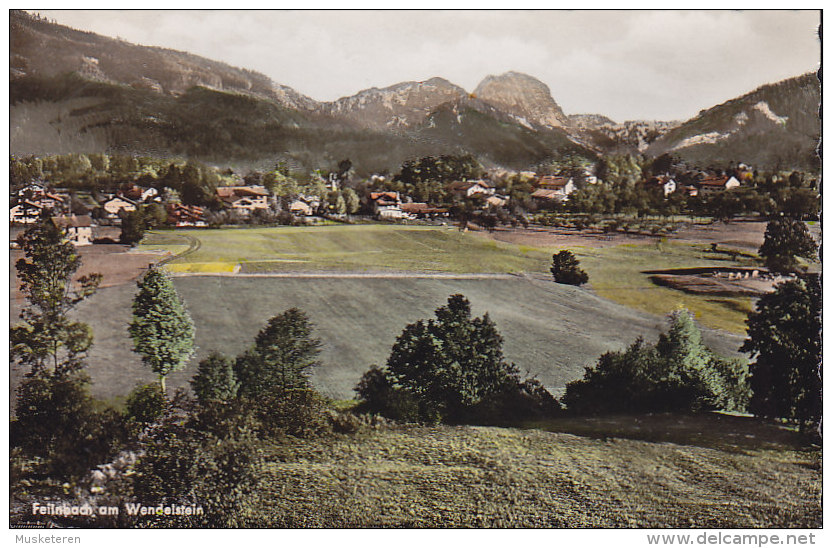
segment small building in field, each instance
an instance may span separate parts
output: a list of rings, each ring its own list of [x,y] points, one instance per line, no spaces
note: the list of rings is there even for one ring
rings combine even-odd
[[[217,187],[216,192],[217,196],[224,205],[229,208],[238,212],[244,216],[250,216],[252,212],[258,209],[266,209],[270,206],[268,202],[269,192],[265,187],[260,185],[253,185],[249,186],[239,186]]]
[[[177,227],[186,227],[190,226],[197,227],[202,227],[207,226],[204,216],[204,212],[203,208],[196,206],[190,206],[176,203],[178,204],[169,204],[167,209],[168,217],[168,223],[172,224]]]
[[[92,224],[92,220],[90,216],[86,215],[71,215],[69,216],[57,216],[51,217],[51,222],[57,227],[64,230],[66,235],[67,240],[77,246],[91,245],[93,243]]]

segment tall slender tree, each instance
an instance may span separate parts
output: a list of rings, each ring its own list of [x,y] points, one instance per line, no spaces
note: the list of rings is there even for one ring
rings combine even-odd
[[[49,369],[55,372],[79,370],[82,366],[83,360],[92,344],[92,331],[86,323],[71,320],[68,315],[71,309],[97,291],[102,275],[92,274],[72,280],[81,265],[81,259],[72,243],[66,241],[63,231],[45,218],[19,236],[17,241],[25,256],[17,261],[16,267],[20,281],[20,290],[28,304],[20,313],[21,322],[11,328],[11,357],[33,372]]]
[[[165,379],[169,373],[183,368],[194,352],[194,341],[195,327],[184,303],[177,293],[170,278],[161,268],[150,268],[147,272],[137,283],[139,290],[133,301],[133,318],[129,327],[129,332],[133,340],[135,352],[141,355],[143,363],[158,375],[161,390],[165,394]]]

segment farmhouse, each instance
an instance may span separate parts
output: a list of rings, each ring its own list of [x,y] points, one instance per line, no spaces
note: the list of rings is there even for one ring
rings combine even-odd
[[[481,180],[476,181],[459,181],[450,183],[446,188],[450,192],[457,198],[469,198],[477,194],[488,195],[493,194],[494,190],[489,183]]]
[[[44,209],[45,208],[36,201],[24,200],[10,209],[10,223],[31,224],[37,222],[41,215]]]
[[[236,211],[245,216],[249,216],[254,210],[261,209],[266,209],[269,207],[268,200],[269,192],[264,186],[256,185],[250,186],[240,186],[218,187],[216,190],[217,197],[222,201],[224,205]]]
[[[129,184],[121,190],[120,195],[134,202],[147,202],[149,199],[158,198],[159,194],[158,190],[152,187],[146,188],[133,184]]]
[[[405,217],[401,207],[402,205],[399,192],[387,191],[389,192],[374,192],[370,193],[369,197],[372,204],[374,214],[381,219],[400,219]]]
[[[568,195],[575,190],[575,187],[573,179],[559,176],[542,176],[537,185],[538,189],[556,190],[561,191],[564,195]]]
[[[118,219],[121,212],[123,211],[128,212],[136,210],[136,203],[126,198],[117,195],[104,202],[103,206],[102,206],[106,213],[106,217],[110,219]]]
[[[46,193],[46,187],[43,183],[39,182],[33,182],[17,191],[17,196],[22,197],[31,198],[35,197],[40,196]]]
[[[735,177],[720,176],[722,177],[709,177],[698,182],[699,192],[700,194],[705,195],[711,194],[715,192],[727,190],[741,186],[740,183]]]
[[[189,206],[181,204],[169,204],[167,212],[168,214],[168,222],[173,224],[177,227],[195,226],[200,227],[207,225],[204,218],[204,211],[201,207],[195,206]]]
[[[288,208],[289,212],[297,216],[311,216],[314,211],[311,205],[304,201],[300,199],[295,199],[289,203]]]
[[[411,202],[413,203],[403,203],[400,207],[402,212],[410,218],[424,218],[447,217],[450,211],[446,208],[435,207],[425,203]]]
[[[43,208],[59,211],[64,209],[68,201],[68,196],[62,196],[54,193],[46,192],[34,198]]]
[[[495,207],[503,207],[508,201],[506,197],[497,195],[489,196],[486,200],[486,204]]]
[[[572,193],[576,188],[572,179],[570,178],[551,176],[544,176],[539,180],[538,187],[531,195],[533,199],[552,202],[564,202],[568,200],[568,195]]]
[[[51,221],[55,226],[64,230],[66,235],[67,240],[77,246],[91,245],[93,240],[92,231],[92,220],[88,215],[57,216],[51,217]]]

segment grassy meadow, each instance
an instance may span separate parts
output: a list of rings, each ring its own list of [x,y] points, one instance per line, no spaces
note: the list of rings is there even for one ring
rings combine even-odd
[[[182,234],[198,238],[202,245],[198,250],[170,263],[176,272],[206,272],[212,264],[226,269],[228,264],[241,264],[241,272],[350,271],[358,272],[399,271],[466,273],[546,272],[552,255],[542,250],[504,244],[450,227],[412,226],[374,224],[370,225],[335,225],[315,227],[291,227],[194,230],[178,231],[174,234],[163,231],[148,235],[141,246],[143,250],[169,250],[174,253],[184,250]]]
[[[607,424],[598,424],[598,431],[588,431],[584,419],[562,419],[553,431],[482,427],[388,427],[324,439],[293,440],[264,447],[267,462],[262,502],[263,523],[275,527],[676,527],[818,527],[821,523],[820,453],[816,450],[806,450],[774,425],[763,425],[756,420],[734,417],[728,422],[715,415],[694,417],[659,416],[653,425],[651,417],[621,419],[629,431],[616,436],[604,434]],[[704,444],[665,440],[678,421],[686,421],[684,431],[710,432]],[[654,442],[640,438],[645,431],[659,438]],[[578,436],[569,432],[572,427],[583,429]],[[746,443],[748,433],[755,435],[751,445]]]
[[[745,320],[752,307],[751,297],[729,296],[696,295],[653,284],[646,271],[700,267],[748,266],[754,260],[740,255],[735,262],[724,255],[710,253],[708,245],[673,242],[663,242],[641,245],[626,244],[601,248],[572,248],[589,276],[589,285],[599,296],[641,311],[661,315],[681,306],[692,311],[701,325],[738,334],[745,334]]]

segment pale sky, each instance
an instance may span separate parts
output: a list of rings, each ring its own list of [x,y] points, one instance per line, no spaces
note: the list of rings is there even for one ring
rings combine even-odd
[[[485,76],[513,70],[534,76],[548,85],[554,98],[567,114],[599,113],[620,121],[632,119],[683,119],[770,82],[817,70],[820,60],[820,43],[817,37],[819,11],[314,11],[79,11],[42,10],[38,13],[63,24],[136,43],[182,50],[259,72],[316,100],[329,101],[372,87],[384,87],[403,81],[443,77],[471,92]]]

